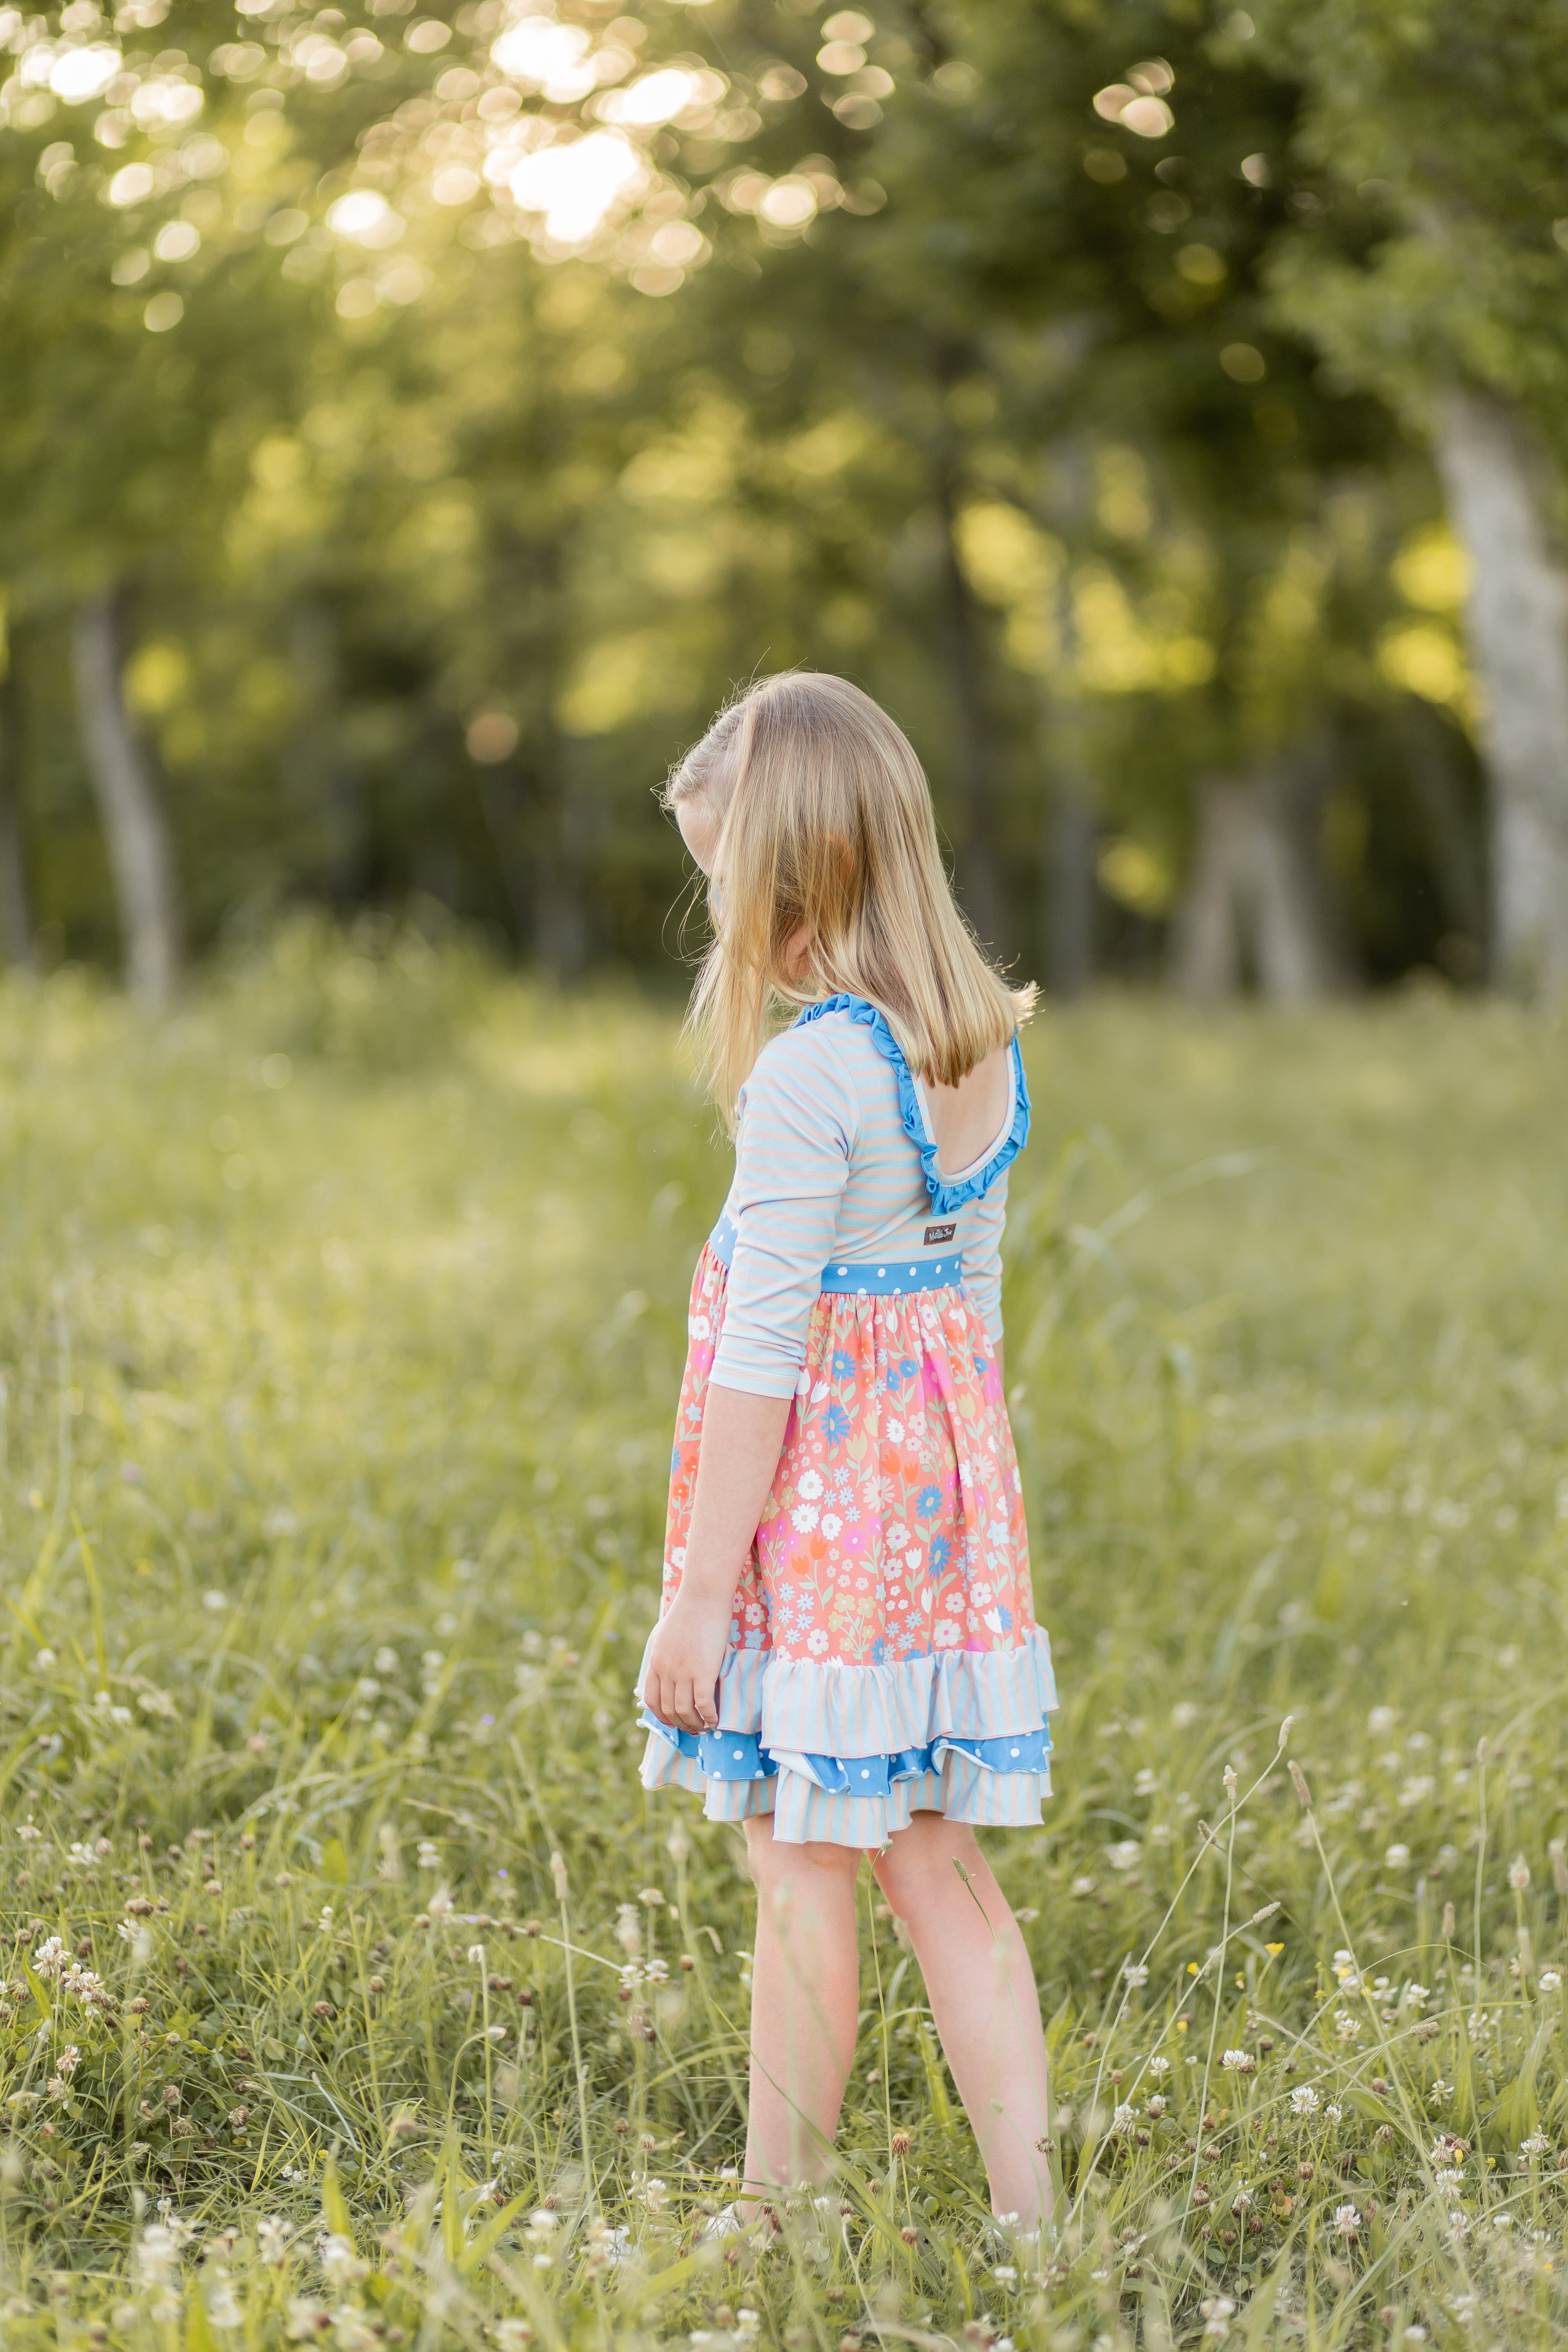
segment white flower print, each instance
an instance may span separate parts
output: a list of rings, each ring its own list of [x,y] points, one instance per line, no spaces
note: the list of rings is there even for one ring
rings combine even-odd
[[[904,1423],[896,1418],[889,1417],[884,1423],[884,1433],[894,1444],[901,1444],[906,1435]]]
[[[821,1522],[822,1533],[828,1541],[836,1540],[843,1529],[843,1520],[837,1513],[829,1511],[823,1516]]]
[[[794,1526],[800,1532],[808,1533],[817,1526],[819,1516],[815,1505],[804,1504],[795,1507],[791,1514]]]
[[[971,1599],[976,1607],[984,1608],[990,1604],[994,1598],[993,1587],[987,1582],[983,1580],[973,1585],[971,1593]]]
[[[807,1646],[809,1653],[816,1657],[825,1654],[829,1646],[828,1636],[825,1630],[819,1627],[812,1630],[808,1636]]]
[[[944,1600],[943,1608],[950,1612],[962,1613],[964,1610],[965,1604],[963,1593],[955,1591],[949,1593]]]
[[[798,1481],[797,1491],[803,1500],[815,1501],[821,1497],[824,1490],[822,1478],[815,1469],[808,1469]]]
[[[941,1651],[957,1647],[961,1639],[961,1629],[950,1619],[940,1621],[935,1626],[933,1635],[934,1646]]]

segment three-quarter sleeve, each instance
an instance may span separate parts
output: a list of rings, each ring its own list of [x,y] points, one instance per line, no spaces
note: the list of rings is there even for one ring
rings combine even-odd
[[[810,1317],[821,1290],[823,1268],[834,1250],[838,1214],[861,1122],[858,1094],[829,1029],[820,1023],[786,1032],[763,1049],[742,1091],[737,1138],[736,1175],[729,1203],[736,1229],[723,1325],[710,1376],[714,1384],[756,1395],[792,1397],[805,1360]]]
[[[1000,1250],[1005,1219],[1007,1175],[1004,1170],[983,1196],[969,1207],[970,1230],[963,1246],[963,1276],[967,1288],[984,1323],[994,1348],[1001,1346],[1003,1336],[1001,1300],[1002,1270]]]

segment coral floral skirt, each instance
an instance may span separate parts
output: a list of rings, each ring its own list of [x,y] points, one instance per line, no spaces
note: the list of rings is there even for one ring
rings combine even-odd
[[[961,1285],[889,1295],[825,1290],[817,1300],[774,1485],[736,1597],[719,1688],[719,1729],[694,1736],[642,1717],[650,1729],[641,1775],[649,1789],[675,1784],[703,1793],[709,1818],[732,1820],[773,1811],[776,1839],[879,1849],[921,1809],[969,1823],[1037,1824],[1050,1787],[1048,1712],[1057,1704],[1047,1635],[1035,1623],[1019,1475],[994,1354],[982,1318]],[[710,1244],[696,1267],[672,1469],[664,1564],[664,1607],[679,1589],[695,1490],[706,1391],[725,1308],[727,1268]]]

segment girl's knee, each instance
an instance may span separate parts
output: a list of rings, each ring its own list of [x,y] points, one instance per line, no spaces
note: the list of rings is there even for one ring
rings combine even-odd
[[[953,1891],[963,1892],[958,1868],[972,1877],[984,1866],[973,1829],[933,1813],[916,1814],[907,1829],[896,1833],[873,1864],[879,1885],[897,1916],[907,1918],[927,1902],[950,1898]]]
[[[760,1889],[773,1891],[799,1881],[819,1885],[853,1881],[861,1858],[858,1850],[826,1843],[790,1843],[774,1839],[772,1815],[752,1816],[745,1824],[748,1871]]]

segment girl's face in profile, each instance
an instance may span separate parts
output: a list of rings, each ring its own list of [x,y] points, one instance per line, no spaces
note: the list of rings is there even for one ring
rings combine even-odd
[[[681,802],[675,810],[679,829],[693,860],[710,881],[710,902],[715,925],[722,919],[722,887],[712,877],[712,860],[717,843],[718,824],[699,798]],[[790,942],[785,953],[785,968],[792,979],[799,979],[809,961],[810,931],[804,926]]]

